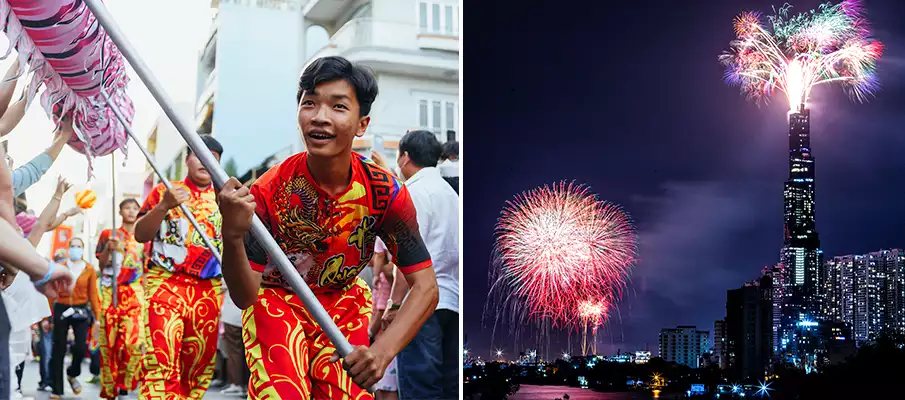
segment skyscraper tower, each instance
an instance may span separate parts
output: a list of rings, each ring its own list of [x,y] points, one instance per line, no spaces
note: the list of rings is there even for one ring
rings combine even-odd
[[[815,170],[810,141],[810,112],[802,103],[797,110],[789,115],[789,177],[784,186],[784,240],[780,260],[785,275],[782,280],[786,290],[782,290],[781,324],[778,334],[780,338],[779,352],[796,353],[796,345],[795,332],[799,322],[821,320],[820,289],[819,291],[822,253],[815,222]]]

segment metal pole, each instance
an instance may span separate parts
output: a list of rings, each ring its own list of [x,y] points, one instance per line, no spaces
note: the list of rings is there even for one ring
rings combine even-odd
[[[116,219],[116,167],[115,152],[111,154],[111,180],[112,186],[111,231],[111,238],[117,238]],[[119,249],[113,249],[110,254],[110,259],[112,274],[112,304],[114,308],[118,305],[118,279],[116,258],[116,253]]]
[[[107,93],[102,90],[101,93],[106,100],[107,104],[121,124],[123,125],[127,133],[133,141],[140,149],[156,174],[161,180],[168,190],[172,190],[173,186],[170,182],[162,173],[143,144],[139,141],[131,127],[127,122],[119,109],[111,101]],[[179,208],[186,217],[194,228],[200,235],[204,243],[216,259],[222,264],[221,254],[213,244],[185,204],[180,204]]]
[[[174,109],[172,100],[163,90],[159,83],[115,22],[109,12],[100,0],[85,0],[86,5],[91,9],[100,24],[125,57],[192,150],[211,175],[215,185],[220,188],[228,180],[228,176],[198,135]],[[341,357],[345,357],[353,351],[352,346],[333,322],[332,319],[280,248],[257,215],[254,215],[250,232],[262,245],[283,276],[336,348]]]

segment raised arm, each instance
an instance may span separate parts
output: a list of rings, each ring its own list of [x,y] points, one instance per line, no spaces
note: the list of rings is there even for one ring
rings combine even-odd
[[[7,109],[1,117],[0,115],[0,137],[6,136],[8,134],[17,126],[24,116],[26,103],[24,96],[27,92],[23,92],[23,96]]]
[[[28,240],[33,246],[37,247],[41,239],[55,221],[58,210],[63,196],[72,186],[61,175],[58,179],[56,191],[48,204],[39,216],[37,222],[28,236]]]
[[[2,115],[6,112],[15,90],[17,84],[17,80],[13,80],[9,82],[6,82],[17,75],[19,71],[19,59],[17,58],[10,67],[3,79],[2,87],[0,87],[0,115]]]
[[[24,192],[31,186],[41,179],[50,168],[64,147],[68,139],[66,129],[58,129],[55,133],[54,141],[48,149],[43,153],[37,156],[26,164],[15,170],[12,175],[13,186],[15,191],[14,195],[17,196]]]
[[[6,153],[2,145],[0,145],[0,160],[4,160],[0,164],[0,219],[4,220],[12,226],[16,226],[15,213],[15,201],[13,180],[6,159]]]
[[[81,213],[82,209],[77,206],[75,206],[61,214],[57,216],[47,229],[48,231],[52,231],[58,227],[69,218],[77,215]]]

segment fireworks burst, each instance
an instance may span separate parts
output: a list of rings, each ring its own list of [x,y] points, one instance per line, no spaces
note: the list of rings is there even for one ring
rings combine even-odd
[[[749,98],[766,101],[775,91],[784,92],[793,111],[807,103],[812,88],[820,84],[835,82],[840,83],[852,99],[863,102],[879,88],[875,73],[876,62],[883,50],[883,45],[872,38],[859,0],[845,0],[839,4],[824,3],[815,10],[790,17],[788,4],[779,9],[776,14],[767,17],[772,33],[761,22],[761,14],[754,12],[744,12],[735,19],[735,29],[738,39],[730,42],[730,49],[720,56],[720,61],[728,68],[725,75],[727,83],[739,85]]]
[[[606,302],[602,300],[596,301],[585,300],[578,304],[578,315],[582,323],[581,331],[582,335],[582,351],[584,355],[588,355],[587,340],[588,327],[590,327],[592,332],[592,342],[593,348],[592,353],[596,355],[596,337],[597,331],[600,325],[605,318],[607,309]]]
[[[563,183],[546,186],[518,195],[504,207],[498,222],[494,264],[490,274],[490,304],[497,306],[496,311],[510,314],[515,327],[530,318],[536,322],[549,321],[555,326],[576,326],[581,322],[577,309],[580,302],[587,299],[603,299],[610,303],[619,298],[635,256],[635,234],[629,218],[618,206],[598,200],[586,186]],[[603,308],[610,307],[605,302]]]

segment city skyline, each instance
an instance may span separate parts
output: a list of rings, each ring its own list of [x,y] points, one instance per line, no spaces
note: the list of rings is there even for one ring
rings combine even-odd
[[[739,1],[720,5],[703,13],[691,9],[641,10],[628,5],[607,6],[604,23],[579,18],[564,32],[511,32],[520,35],[514,46],[498,53],[514,63],[509,76],[489,76],[491,71],[472,70],[466,85],[478,86],[489,95],[476,98],[471,117],[496,135],[482,135],[482,140],[469,146],[469,156],[482,163],[482,177],[468,186],[465,240],[465,328],[471,351],[490,354],[489,331],[480,329],[494,223],[504,202],[516,193],[564,178],[588,184],[602,199],[622,205],[638,224],[639,260],[618,311],[599,332],[600,354],[656,348],[659,329],[690,324],[709,331],[725,313],[726,291],[758,277],[762,267],[778,263],[783,221],[782,181],[789,179],[787,103],[780,97],[764,108],[753,105],[719,80],[720,67],[712,58],[733,34],[729,21],[741,10],[768,9],[773,3],[765,1]],[[905,239],[894,232],[905,216],[905,209],[894,201],[896,188],[888,184],[905,178],[905,163],[896,159],[895,146],[903,143],[894,128],[905,120],[893,111],[905,98],[905,33],[892,16],[904,12],[902,4],[866,4],[876,37],[889,46],[878,67],[881,91],[867,104],[852,104],[837,88],[816,88],[810,105],[812,145],[820,160],[816,189],[816,212],[824,258],[905,246]],[[583,63],[549,61],[527,50],[540,42],[558,53],[587,58]],[[628,32],[644,44],[643,51],[615,35]],[[794,4],[799,13],[819,3],[805,1]],[[605,57],[622,57],[626,63],[604,63]],[[673,37],[663,43],[653,40],[667,32]],[[670,63],[668,77],[660,69],[663,62]],[[541,16],[516,13],[527,21]],[[493,53],[468,59],[494,59]],[[518,354],[510,342],[506,354]],[[550,78],[532,82],[539,73]],[[702,24],[683,24],[693,18]]]

